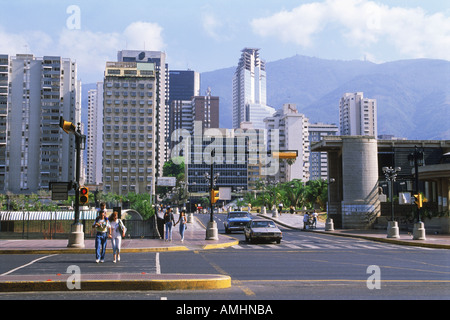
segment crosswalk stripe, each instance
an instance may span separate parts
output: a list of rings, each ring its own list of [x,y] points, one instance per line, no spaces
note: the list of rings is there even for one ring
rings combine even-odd
[[[287,248],[299,250],[320,249],[324,250],[329,249],[341,250],[345,249],[346,250],[350,249],[355,250],[361,249],[378,250],[414,250],[421,249],[434,250],[431,248],[411,247],[388,244],[372,244],[368,245],[359,243],[350,244],[337,244],[333,245],[329,244],[319,244],[315,245],[303,243],[302,244],[298,243],[283,242],[280,244],[249,244],[235,245],[230,248],[241,250],[249,250],[254,249],[258,250],[271,249],[285,249]]]

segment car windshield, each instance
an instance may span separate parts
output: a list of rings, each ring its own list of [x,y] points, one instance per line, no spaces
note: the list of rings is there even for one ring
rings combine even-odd
[[[243,212],[238,212],[236,213],[231,213],[229,214],[229,218],[234,218],[247,217],[248,215],[247,213]]]
[[[257,228],[274,228],[276,227],[274,223],[275,222],[269,221],[255,221],[252,223],[252,227]]]

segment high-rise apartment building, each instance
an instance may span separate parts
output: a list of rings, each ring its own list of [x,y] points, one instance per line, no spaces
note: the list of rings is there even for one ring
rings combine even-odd
[[[266,89],[266,75],[265,62],[259,58],[259,49],[251,48],[244,48],[233,78],[233,128],[240,128],[242,122],[251,122],[254,129],[264,129],[264,118],[272,116],[276,110],[267,106]]]
[[[86,176],[87,183],[94,185],[98,185],[102,183],[103,137],[103,82],[98,82],[95,89],[89,90],[88,95],[88,123],[87,146],[86,145],[87,153],[87,165]]]
[[[355,135],[372,136],[377,137],[377,104],[376,99],[372,99],[364,98],[362,92],[358,92],[354,93],[345,93],[340,100],[339,112],[340,118],[340,135]]]
[[[34,193],[42,189],[48,189],[51,181],[73,181],[75,172],[75,143],[72,135],[68,135],[59,128],[59,120],[61,116],[66,120],[77,124],[81,122],[81,82],[77,80],[77,67],[75,62],[58,56],[45,56],[41,58],[35,57],[31,54],[21,54],[11,57],[4,55],[0,55],[0,187],[0,191],[18,193]]]
[[[303,114],[299,113],[295,104],[284,104],[282,108],[276,112],[274,116],[265,119],[266,128],[270,134],[271,130],[279,130],[279,141],[273,141],[272,135],[268,134],[268,144],[271,148],[279,142],[279,150],[298,150],[298,156],[294,163],[290,164],[288,160],[279,160],[279,169],[277,174],[272,177],[279,182],[286,182],[295,179],[300,179],[307,182],[310,178],[309,167],[309,144],[308,119]]]
[[[310,180],[324,180],[328,179],[328,173],[327,152],[310,152]],[[337,135],[339,130],[336,124],[329,124],[319,123],[311,124],[311,122],[308,126],[309,138],[310,145],[314,143],[322,140],[324,136]]]
[[[118,62],[125,62],[153,63],[155,68],[155,77],[156,81],[155,88],[155,104],[154,108],[155,112],[154,116],[156,120],[155,124],[156,128],[155,135],[156,150],[157,156],[155,160],[158,173],[162,174],[163,165],[169,159],[170,151],[169,112],[170,114],[169,101],[169,81],[170,77],[168,64],[166,62],[166,53],[159,51],[122,50],[118,52]]]
[[[157,95],[159,86],[157,65],[155,63],[130,61],[131,62],[107,62],[104,81],[103,158],[103,188],[105,192],[112,192],[116,194],[125,194],[129,192],[144,193],[154,190],[158,161],[159,157],[156,137],[158,133],[157,109],[159,105]]]

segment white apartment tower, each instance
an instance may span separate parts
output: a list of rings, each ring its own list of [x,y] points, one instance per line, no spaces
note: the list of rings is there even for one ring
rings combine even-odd
[[[339,112],[340,116],[340,135],[353,135],[372,136],[377,137],[377,104],[376,99],[372,99],[364,98],[362,92],[358,92],[354,93],[345,93],[340,100]]]
[[[75,62],[58,56],[45,56],[41,58],[35,57],[31,54],[20,54],[15,56],[0,55],[0,120],[1,124],[0,137],[0,191],[18,193],[35,193],[40,190],[49,188],[49,183],[53,181],[73,181],[75,172],[75,144],[73,136],[65,133],[59,126],[59,120],[61,116],[67,121],[72,122],[76,125],[81,122],[81,82],[77,80],[77,67]]]
[[[328,180],[328,161],[327,152],[310,152],[310,180]],[[321,141],[324,136],[337,135],[339,130],[336,124],[331,124],[317,123],[311,124],[311,122],[308,126],[309,136],[309,140],[310,144]]]
[[[270,130],[279,129],[279,150],[298,150],[298,156],[294,163],[290,164],[285,160],[280,160],[279,165],[279,171],[273,178],[280,182],[287,182],[296,179],[300,179],[305,182],[310,180],[309,165],[309,159],[310,155],[309,146],[309,137],[308,126],[309,120],[303,114],[299,113],[295,104],[288,103],[283,105],[282,109],[278,110],[273,117],[265,118],[266,129],[270,134]],[[269,133],[268,138],[268,146],[272,145],[271,136]]]
[[[272,116],[275,112],[275,109],[267,106],[266,91],[266,75],[265,62],[259,58],[259,49],[253,48],[244,48],[233,78],[233,128],[240,128],[242,122],[251,122],[254,129],[264,129],[264,118]]]
[[[86,172],[87,178],[87,183],[93,185],[98,185],[102,183],[102,163],[103,155],[102,157],[103,145],[103,83],[99,81],[96,85],[96,89],[89,90],[88,95],[88,122],[87,145],[86,147],[87,151],[87,168]]]

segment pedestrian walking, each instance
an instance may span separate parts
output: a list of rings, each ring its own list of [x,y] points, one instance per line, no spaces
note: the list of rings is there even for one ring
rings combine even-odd
[[[280,202],[278,206],[279,208],[279,214],[281,215],[283,207],[283,204],[281,203]]]
[[[305,212],[303,219],[303,229],[305,230],[307,225],[308,225],[309,220],[309,216],[308,212]]]
[[[111,232],[111,242],[113,250],[113,263],[115,263],[120,260],[120,254],[122,238],[125,237],[125,230],[126,230],[122,220],[118,218],[118,212],[114,211],[110,217],[109,220],[110,220]]]
[[[96,229],[95,245],[96,259],[96,263],[102,262],[103,264],[104,260],[106,251],[107,240],[108,236],[111,237],[111,230],[109,221],[104,210],[100,210],[98,215],[92,227]]]
[[[179,223],[180,224],[179,229],[180,234],[182,243],[184,240],[184,233],[187,227],[186,222],[187,224],[186,211],[183,209],[180,213],[179,219],[178,220],[175,224],[175,225]]]
[[[295,213],[295,209],[291,204],[290,209],[290,214],[294,214]]]
[[[172,229],[174,221],[174,217],[173,215],[172,208],[168,207],[164,215],[164,220],[166,229],[165,232],[165,241],[172,241]]]
[[[316,228],[318,214],[315,209],[314,211],[313,209],[312,218],[312,227]]]

